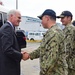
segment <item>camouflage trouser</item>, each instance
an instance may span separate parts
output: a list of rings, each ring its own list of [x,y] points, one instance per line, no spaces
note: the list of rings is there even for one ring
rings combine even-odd
[[[48,75],[61,75],[58,73],[48,73],[50,74],[45,74]],[[44,74],[39,74],[42,75]]]
[[[69,69],[68,70],[68,75],[75,75],[75,70]]]
[[[63,74],[54,72],[50,72],[46,74],[39,74],[42,75],[65,75]],[[66,75],[67,75],[67,74],[66,73]]]

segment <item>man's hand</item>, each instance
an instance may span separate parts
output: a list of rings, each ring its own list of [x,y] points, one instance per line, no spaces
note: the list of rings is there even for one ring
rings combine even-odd
[[[22,59],[25,61],[25,60],[29,59],[29,54],[26,52],[21,52],[23,55]]]

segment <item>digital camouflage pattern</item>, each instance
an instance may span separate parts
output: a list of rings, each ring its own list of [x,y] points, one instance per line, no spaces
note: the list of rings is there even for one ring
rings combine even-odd
[[[75,27],[71,24],[67,24],[69,25],[66,25],[65,29],[63,31],[65,35],[65,39],[66,51],[67,58],[66,58],[68,66],[68,71],[69,69],[68,74],[69,75],[75,75]]]
[[[67,75],[67,66],[66,62],[65,58],[66,60],[65,55],[65,50],[64,41],[64,37],[63,32],[59,29],[57,25],[52,26],[49,30],[48,30],[44,36],[44,37],[41,44],[39,48],[31,53],[30,54],[30,58],[33,59],[41,57],[40,58],[40,75]]]

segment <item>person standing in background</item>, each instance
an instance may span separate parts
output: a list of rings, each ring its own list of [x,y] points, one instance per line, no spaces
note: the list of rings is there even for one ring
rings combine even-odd
[[[68,66],[68,75],[75,75],[75,28],[72,23],[72,20],[73,16],[71,12],[69,11],[64,11],[59,15],[61,16],[57,16],[57,18],[61,18],[62,25],[66,26],[65,27],[63,30],[65,36],[65,40],[64,38],[65,41],[66,49],[66,54],[67,58],[66,58]]]
[[[75,27],[75,19],[72,23]]]

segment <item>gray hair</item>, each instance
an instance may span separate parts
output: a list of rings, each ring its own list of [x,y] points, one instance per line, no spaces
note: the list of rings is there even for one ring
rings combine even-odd
[[[20,11],[17,10],[10,10],[7,14],[7,19],[11,16],[9,15],[14,15],[18,12]]]

